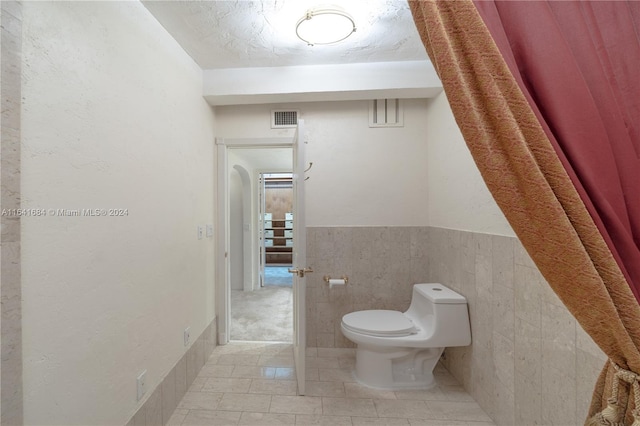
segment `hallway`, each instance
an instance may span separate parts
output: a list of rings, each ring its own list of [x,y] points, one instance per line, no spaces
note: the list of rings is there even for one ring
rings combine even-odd
[[[253,291],[231,290],[231,312],[230,339],[235,341],[288,342],[292,342],[293,332],[292,276],[288,271],[288,266],[265,266],[265,286]]]
[[[253,291],[231,290],[231,312],[230,335],[231,340],[238,341],[292,342],[293,330],[293,319],[292,288],[286,286],[270,285]]]

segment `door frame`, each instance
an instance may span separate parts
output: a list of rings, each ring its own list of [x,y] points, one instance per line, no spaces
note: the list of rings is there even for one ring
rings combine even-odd
[[[215,256],[216,274],[216,284],[215,289],[218,335],[218,344],[223,345],[229,343],[230,303],[230,293],[229,252],[230,236],[229,227],[230,223],[229,216],[229,181],[228,148],[276,148],[280,147],[293,148],[294,136],[283,138],[216,138],[217,169],[216,200],[217,205],[216,232],[216,252]]]

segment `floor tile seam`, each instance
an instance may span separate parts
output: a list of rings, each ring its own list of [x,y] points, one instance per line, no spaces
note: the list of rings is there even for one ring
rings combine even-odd
[[[237,412],[239,411],[232,410],[228,410],[217,408],[209,411],[216,411],[233,412]],[[272,402],[272,399],[270,394],[269,397],[269,407],[266,413],[270,413],[271,412],[270,410]],[[245,412],[257,412],[264,413],[266,412],[256,411],[250,411],[242,410],[244,411],[240,411],[240,413]],[[222,395],[229,393],[232,394],[237,394],[233,392],[226,392]],[[220,402],[222,399],[221,397],[221,399]]]
[[[239,426],[242,415],[243,411],[220,410],[216,410],[198,409],[192,409],[188,412],[195,411],[202,411],[217,412],[234,413],[239,414],[237,423],[235,424]],[[181,426],[185,425],[185,421],[189,413],[187,413],[187,414],[181,423]]]
[[[260,355],[260,357],[257,362],[263,361],[267,361],[273,359],[285,360],[290,361],[294,361],[295,359],[293,355]],[[261,358],[265,358],[264,360]]]
[[[352,419],[352,425],[353,423],[353,419],[356,418],[378,418],[382,420],[394,419],[397,420],[405,420],[407,421],[407,425],[410,425],[410,418],[398,417],[383,417],[363,416],[350,416]],[[421,419],[416,419],[419,420],[423,420]]]
[[[236,363],[219,363],[216,365],[225,366],[230,366],[230,365],[235,367],[238,366],[255,366],[264,367],[262,366],[257,364],[257,362],[254,364]]]
[[[307,356],[308,358],[312,358],[331,359],[338,359],[336,360],[345,359],[354,359],[357,357],[350,355],[346,355],[342,356],[338,355],[337,356],[333,355],[327,356],[319,355],[319,354],[315,356]]]
[[[322,397],[323,407],[323,414],[324,412],[324,399],[326,398],[342,400],[346,399],[348,398],[329,397]],[[377,412],[377,410],[374,403],[372,398],[359,398],[357,399],[366,400],[370,400],[376,410],[376,416],[374,417],[380,417]],[[369,416],[354,416],[357,417],[371,417]],[[328,415],[330,414],[325,414]]]
[[[438,420],[453,420],[451,419],[445,419],[431,418],[432,410],[425,401],[419,400],[390,400],[378,399],[374,399],[374,406],[378,415],[379,418],[395,418],[393,417],[386,417],[381,416],[378,412],[378,406],[377,402],[392,401],[407,401],[422,402],[428,412],[430,417],[420,417],[417,419]]]

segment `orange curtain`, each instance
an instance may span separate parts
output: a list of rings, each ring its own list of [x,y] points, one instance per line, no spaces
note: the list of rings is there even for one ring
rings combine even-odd
[[[474,159],[490,191],[524,246],[549,284],[583,328],[610,358],[597,382],[588,419],[591,424],[630,424],[635,420],[640,425],[640,388],[636,374],[640,374],[640,309],[626,273],[618,262],[621,257],[607,244],[609,237],[602,232],[591,213],[572,177],[576,174],[557,150],[552,130],[542,118],[530,94],[522,86],[524,78],[519,74],[515,77],[502,53],[492,35],[479,12],[474,3],[468,0],[450,1],[425,1],[409,1],[415,22],[428,53],[439,75],[456,120]]]

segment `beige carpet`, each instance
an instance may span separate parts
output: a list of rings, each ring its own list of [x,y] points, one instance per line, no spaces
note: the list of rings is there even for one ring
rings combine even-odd
[[[284,286],[268,286],[248,293],[238,289],[231,291],[231,312],[230,339],[240,341],[271,341],[292,342],[292,311],[293,307],[292,300],[292,288]]]

